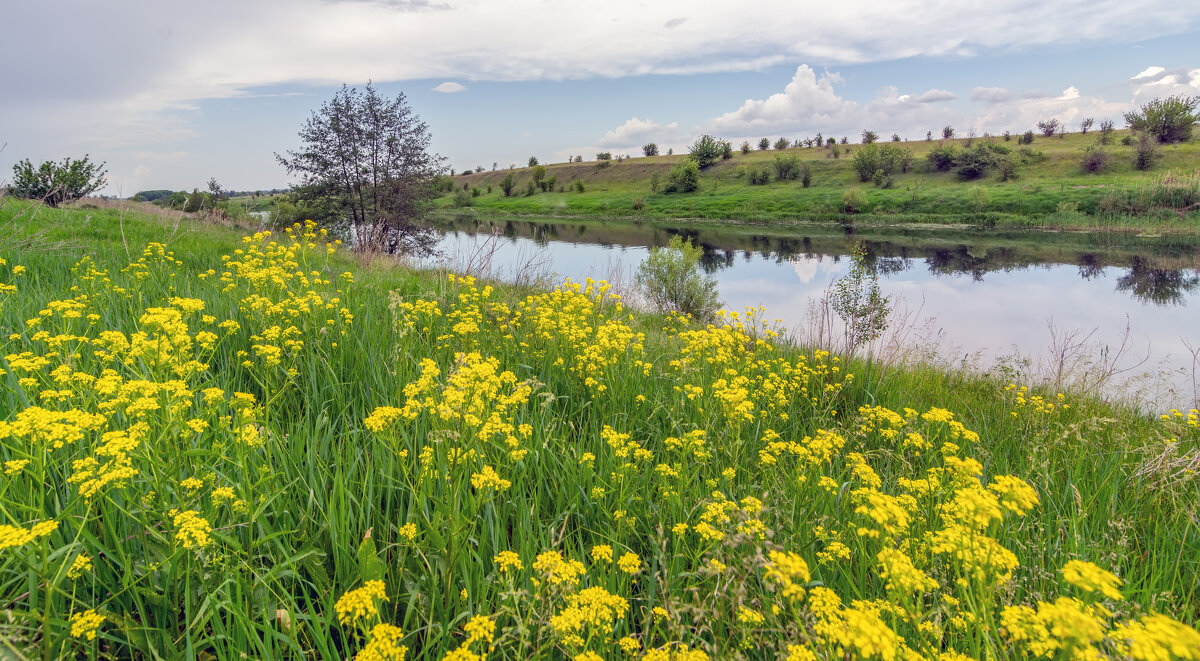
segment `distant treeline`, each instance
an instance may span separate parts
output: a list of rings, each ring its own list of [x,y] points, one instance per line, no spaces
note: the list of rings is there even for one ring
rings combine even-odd
[[[181,207],[185,204],[188,197],[199,191],[190,192],[184,191],[174,191],[165,189],[140,191],[129,199],[136,201],[154,202],[164,206]],[[266,195],[274,195],[289,192],[290,188],[277,188],[268,190],[242,191],[222,191],[226,197],[258,197]]]

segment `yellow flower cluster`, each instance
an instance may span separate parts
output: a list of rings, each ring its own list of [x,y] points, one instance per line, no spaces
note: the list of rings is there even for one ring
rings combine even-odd
[[[385,586],[382,580],[372,580],[364,583],[362,587],[348,591],[339,598],[335,605],[339,623],[343,625],[355,625],[359,620],[377,615],[379,602],[386,602]]]

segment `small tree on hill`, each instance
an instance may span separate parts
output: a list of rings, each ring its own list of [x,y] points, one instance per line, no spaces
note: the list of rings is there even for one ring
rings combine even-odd
[[[1114,124],[1109,118],[1101,121],[1099,130],[1100,132],[1100,143],[1103,145],[1107,145],[1111,139],[1111,135],[1114,130]]]
[[[700,169],[696,161],[690,158],[677,165],[670,171],[668,183],[664,188],[665,193],[683,193],[692,192],[698,189]]]
[[[658,145],[652,142],[642,146],[642,150],[645,157],[657,156],[659,153]]]
[[[539,160],[535,156],[531,156],[528,160],[528,167],[535,167],[539,165]]]
[[[779,139],[775,141],[774,146],[775,150],[780,150],[787,149],[790,145],[790,141],[784,137],[780,137]]]
[[[766,150],[770,148],[770,140],[765,137],[759,140],[758,145],[758,150]]]
[[[720,159],[724,149],[724,144],[710,135],[706,134],[698,138],[689,149],[689,156],[697,164],[700,169],[704,169],[715,163]]]
[[[1086,135],[1091,128],[1094,124],[1094,117],[1088,117],[1081,121],[1080,127],[1081,129],[1081,133]]]
[[[743,141],[740,147],[742,154],[749,154],[751,150],[751,145],[749,141]]]
[[[943,139],[951,139],[955,136],[955,131],[952,126],[946,125],[942,130],[942,135]]]
[[[84,197],[100,189],[106,183],[104,162],[97,164],[90,162],[90,157],[86,155],[81,161],[64,158],[61,163],[46,161],[35,169],[29,159],[24,159],[13,166],[13,179],[7,186],[9,194],[20,198],[41,200],[50,207],[56,207],[63,203]]]
[[[872,144],[878,141],[879,137],[878,133],[874,131],[864,129],[862,133],[862,144]]]
[[[1142,106],[1139,110],[1125,113],[1124,117],[1127,125],[1135,131],[1148,133],[1160,143],[1184,142],[1191,138],[1194,125],[1200,121],[1200,116],[1196,112],[1197,105],[1200,105],[1200,97],[1187,97],[1180,94],[1165,99],[1157,98]]]
[[[510,171],[506,175],[500,182],[500,187],[505,197],[510,197],[515,187],[515,175]]]
[[[1055,118],[1050,118],[1052,119],[1037,122],[1037,126],[1044,137],[1053,137],[1060,127],[1059,121]]]

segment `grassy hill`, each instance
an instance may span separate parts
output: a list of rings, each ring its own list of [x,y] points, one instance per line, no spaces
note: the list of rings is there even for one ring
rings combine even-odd
[[[853,166],[854,156],[864,145],[839,145],[837,159],[829,148],[794,148],[735,154],[703,171],[698,192],[682,194],[653,192],[652,180],[657,174],[660,192],[672,168],[688,156],[681,155],[626,159],[621,161],[547,164],[546,177],[555,179],[554,191],[525,195],[534,172],[532,168],[455,175],[456,188],[439,199],[439,208],[470,207],[480,214],[657,218],[695,218],[758,221],[817,220],[892,223],[934,222],[1023,227],[1134,227],[1190,231],[1199,226],[1200,190],[1200,142],[1159,146],[1160,158],[1149,172],[1134,169],[1135,145],[1122,145],[1129,131],[1116,131],[1109,145],[1103,147],[1108,164],[1097,173],[1084,173],[1081,163],[1087,148],[1098,145],[1098,133],[1036,138],[1029,146],[998,137],[893,143],[912,152],[911,171],[895,174],[888,189],[860,180]],[[1006,151],[1017,164],[1015,180],[1000,182],[994,169],[978,179],[966,182],[955,172],[938,172],[928,164],[929,151],[950,144],[960,150],[987,141]],[[748,178],[755,169],[770,168],[777,158],[795,157],[812,172],[810,187],[804,188],[799,181],[779,181],[775,176],[767,185],[752,185]],[[504,197],[499,184],[511,171],[517,181],[512,197]],[[854,212],[847,212],[847,194],[861,197]],[[470,197],[454,194],[465,186]]]

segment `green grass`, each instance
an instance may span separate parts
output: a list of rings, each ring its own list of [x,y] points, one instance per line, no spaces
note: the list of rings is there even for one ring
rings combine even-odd
[[[114,209],[46,209],[12,201],[0,207],[0,226],[16,238],[0,246],[0,282],[17,286],[0,300],[0,462],[30,462],[0,477],[0,525],[29,530],[37,521],[59,522],[48,536],[0,548],[0,650],[19,658],[350,658],[363,650],[377,621],[399,626],[410,658],[440,659],[465,644],[476,659],[572,658],[586,647],[604,658],[623,658],[615,639],[628,635],[643,650],[699,649],[712,658],[779,659],[795,644],[824,659],[844,658],[835,637],[852,623],[870,623],[900,635],[923,658],[953,649],[976,658],[1027,659],[1027,650],[999,631],[1004,607],[1078,597],[1077,612],[1114,637],[1095,643],[1114,659],[1128,658],[1113,625],[1158,612],[1192,625],[1200,620],[1200,484],[1185,468],[1200,449],[1200,430],[1085,398],[1044,393],[1052,407],[979,375],[918,365],[887,368],[773,341],[755,324],[700,328],[663,316],[631,313],[600,292],[529,292],[398,269],[388,259],[366,260],[278,237],[243,240],[245,229]],[[1019,562],[1008,581],[974,577],[954,557],[934,552],[929,541],[960,519],[948,504],[978,480],[952,477],[954,453],[978,461],[983,485],[1006,473],[1024,479],[1040,501],[1026,513],[988,521],[971,539],[997,539]],[[869,497],[903,495],[902,482],[940,474],[942,487],[907,506],[912,522],[892,539],[870,537]],[[889,592],[875,558],[885,548],[901,548],[938,585],[915,598]],[[58,427],[29,431],[17,423],[35,409],[102,413],[105,425],[54,448]],[[551,623],[585,587],[617,604],[609,631],[600,615],[574,641]],[[1059,569],[1078,558],[1118,574],[1122,599],[1104,598],[1065,583]],[[136,469],[85,499],[72,475],[115,452]],[[373,578],[383,581],[387,602],[369,600],[363,623],[340,625],[335,604]],[[587,569],[573,591],[533,569],[536,557],[557,551]],[[772,551],[797,553],[812,576],[792,575],[804,596],[784,596],[785,581],[769,576]],[[863,405],[914,411],[895,440],[869,424]],[[187,544],[173,511],[193,511],[212,526],[207,544]],[[596,544],[638,556],[641,566],[633,575],[589,557]],[[70,636],[70,616],[92,609],[104,617],[95,640]],[[135,429],[146,424],[136,446],[104,454],[102,432]],[[826,431],[845,441],[825,459],[791,455],[787,447],[819,448]],[[466,623],[482,615],[495,625],[493,648],[465,636]],[[499,493],[472,482],[486,464],[512,484]],[[413,416],[369,424],[379,409],[416,402]],[[137,351],[124,351],[104,332],[145,333]],[[505,550],[517,553],[525,568],[505,574],[493,558]],[[834,613],[817,605],[818,588],[828,588],[846,604]],[[72,581],[66,569],[83,552],[94,566]],[[845,544],[848,558],[823,563],[835,540]],[[125,400],[89,377],[129,386]],[[43,367],[21,367],[24,351],[49,361]],[[706,539],[694,526],[708,522],[724,536]],[[873,615],[856,598],[898,609]],[[738,620],[744,608],[761,614],[762,624]],[[236,406],[238,392],[255,396],[255,408]],[[949,409],[977,441],[935,409]],[[203,330],[219,334],[209,350],[201,347]],[[909,431],[921,434],[917,448],[900,442]],[[490,437],[467,413],[492,421]],[[186,328],[163,323],[177,310]],[[238,505],[217,496],[229,487]],[[1101,603],[1112,615],[1084,611]]]
[[[852,166],[853,152],[863,145],[848,145],[850,152],[834,160],[824,148],[739,152],[702,172],[700,191],[688,194],[652,193],[650,180],[656,173],[664,184],[672,166],[687,154],[627,159],[599,169],[594,162],[547,165],[547,177],[557,177],[557,191],[524,196],[532,168],[515,169],[517,183],[513,197],[503,197],[499,184],[509,170],[455,175],[455,185],[481,191],[470,206],[477,214],[606,217],[727,219],[771,224],[797,219],[893,225],[924,223],[1058,229],[1145,229],[1192,232],[1198,227],[1195,207],[1188,212],[1113,209],[1114,196],[1155,186],[1167,171],[1193,177],[1200,162],[1200,142],[1161,146],[1162,158],[1151,171],[1137,171],[1133,165],[1133,147],[1119,144],[1129,131],[1117,131],[1107,148],[1110,165],[1099,174],[1085,174],[1079,165],[1085,148],[1099,140],[1096,133],[1037,139],[1028,148],[1045,158],[1019,167],[1017,180],[1000,183],[993,172],[976,181],[962,181],[955,173],[931,171],[925,159],[929,150],[944,142],[962,145],[967,139],[899,143],[913,153],[914,166],[909,173],[895,175],[895,187],[884,190],[860,181]],[[769,185],[749,185],[746,170],[770,164],[780,154],[795,156],[813,169],[812,187],[805,189],[796,181],[772,181]],[[849,189],[859,190],[868,201],[862,213],[845,214],[842,195]],[[993,137],[995,143],[1018,152],[1018,143]],[[441,208],[454,207],[449,193],[438,202]],[[574,191],[575,181],[583,182],[584,193]]]

